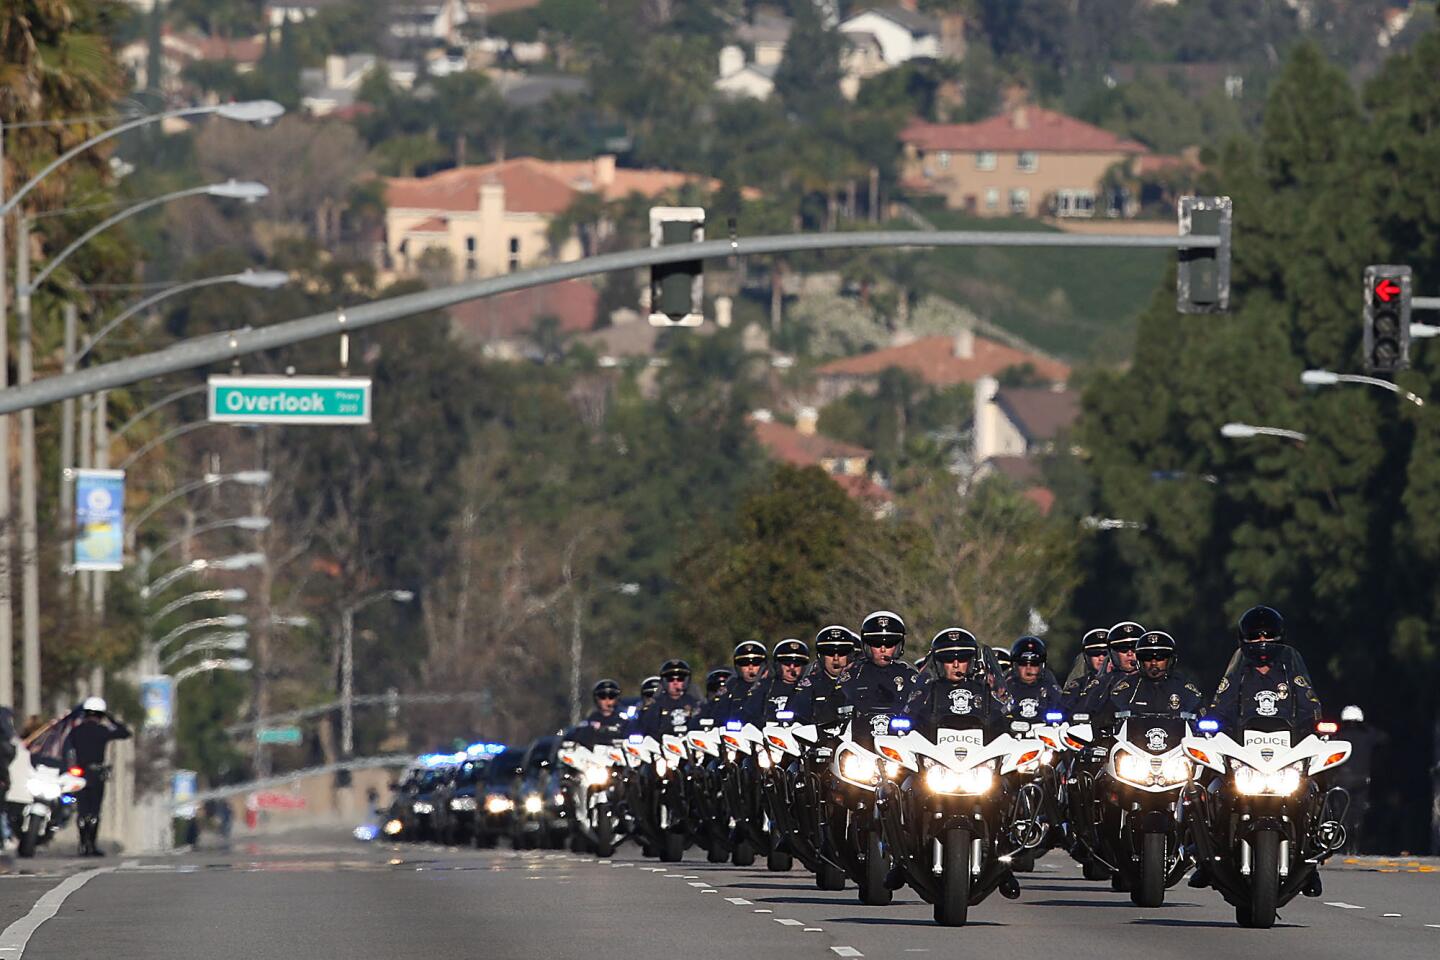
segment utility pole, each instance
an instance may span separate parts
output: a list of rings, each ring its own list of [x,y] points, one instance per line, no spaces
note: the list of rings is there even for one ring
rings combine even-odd
[[[10,472],[10,426],[12,418],[9,414],[0,416],[0,706],[14,706],[12,580],[11,562],[12,548],[12,522]],[[4,214],[0,213],[0,391],[8,386],[8,332],[6,224]],[[4,209],[5,160],[4,153],[4,128],[0,125],[0,211]]]
[[[34,413],[32,408],[21,412],[20,517],[20,558],[22,570],[22,625],[23,631],[22,682],[23,688],[22,711],[26,719],[41,713],[40,689],[38,549],[37,539]],[[29,221],[21,213],[17,218],[17,282],[18,342],[17,386],[22,387],[30,383],[33,377],[33,353],[31,313]]]
[[[252,619],[254,705],[254,713],[257,729],[264,726],[270,713],[268,678],[270,670],[270,645],[273,618],[271,605],[274,571],[269,556],[267,531],[256,531],[256,549],[267,557],[259,568],[259,581],[257,593],[257,616]],[[257,777],[268,777],[271,772],[269,745],[257,738],[255,764]],[[262,429],[256,437],[256,470],[265,470],[265,434]],[[252,491],[251,516],[259,516],[264,513],[263,490],[257,486]]]
[[[59,527],[62,538],[62,548],[58,566],[60,574],[59,584],[62,597],[68,600],[72,590],[72,582],[66,571],[73,559],[74,523],[73,499],[74,479],[72,471],[75,464],[75,398],[66,398],[62,404],[59,503]],[[67,302],[64,306],[64,373],[74,372],[74,358],[77,348],[78,310],[73,302]]]
[[[96,394],[94,436],[96,447],[94,461],[98,469],[109,469],[109,455],[110,438],[108,428],[108,391],[101,390]],[[98,629],[103,629],[105,614],[106,580],[107,573],[103,571],[94,571],[92,599],[94,619]],[[97,665],[91,669],[90,688],[93,695],[103,696],[104,674],[103,668]]]

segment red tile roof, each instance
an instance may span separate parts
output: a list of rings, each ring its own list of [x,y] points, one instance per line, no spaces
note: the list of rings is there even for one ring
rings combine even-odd
[[[977,334],[973,338],[973,348],[969,357],[956,356],[953,337],[946,335],[923,337],[908,344],[841,359],[823,365],[815,371],[821,377],[873,377],[893,366],[913,373],[932,386],[950,386],[960,383],[973,383],[983,376],[996,376],[1009,367],[1031,364],[1039,377],[1056,382],[1068,381],[1070,369],[1066,364],[1042,355],[1021,350]]]
[[[752,418],[751,425],[757,439],[772,457],[797,466],[817,465],[824,459],[870,458],[871,450],[827,437],[821,434],[805,434],[793,427],[782,423]]]
[[[583,280],[571,280],[512,292],[456,305],[448,311],[455,328],[462,339],[481,343],[497,339],[510,339],[532,332],[537,319],[546,315],[554,315],[559,319],[561,332],[570,333],[591,330],[600,294],[593,285]]]
[[[832,475],[832,479],[853,498],[866,503],[879,504],[890,503],[894,501],[894,495],[887,489],[874,482],[867,476],[838,476]]]
[[[406,232],[411,233],[444,233],[448,230],[446,218],[441,217],[431,217],[412,227]]]
[[[1028,441],[1051,441],[1063,430],[1072,426],[1079,417],[1081,411],[1080,396],[1077,391],[1064,390],[1058,391],[1045,388],[1003,388],[996,392],[996,402]]]
[[[1055,494],[1048,487],[1038,486],[1027,490],[1021,495],[1026,499],[1036,504],[1042,515],[1048,515],[1055,502]]]
[[[901,134],[901,141],[925,152],[930,150],[1015,152],[1028,151],[1059,153],[1118,153],[1141,154],[1150,152],[1143,144],[1119,137],[1104,129],[1048,109],[1026,106],[976,123],[960,124],[936,124],[916,119]]]

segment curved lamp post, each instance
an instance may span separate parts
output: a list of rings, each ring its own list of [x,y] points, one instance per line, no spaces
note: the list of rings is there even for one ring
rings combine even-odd
[[[1369,376],[1339,373],[1326,370],[1313,369],[1302,372],[1301,381],[1304,385],[1314,387],[1336,385],[1342,383],[1362,384],[1381,388],[1400,396],[1418,406],[1424,406],[1423,398],[1387,380]]]
[[[415,598],[412,591],[399,589],[377,591],[342,609],[342,668],[341,687],[342,735],[342,757],[349,758],[353,753],[353,621],[356,613],[373,604],[386,599],[399,603],[409,603]]]
[[[189,605],[201,602],[244,602],[248,597],[247,591],[239,587],[195,592],[171,602],[146,619],[149,626],[157,623],[172,613]]]
[[[187,574],[207,570],[238,571],[262,565],[266,559],[264,554],[252,552],[216,559],[198,558],[171,570],[140,590],[140,594],[143,599],[151,598]]]
[[[223,529],[238,529],[256,532],[264,531],[271,526],[271,518],[256,516],[245,516],[220,520],[200,525],[180,536],[173,538],[149,554],[141,564],[139,570],[140,579],[145,579],[152,564],[158,557],[194,536]]]

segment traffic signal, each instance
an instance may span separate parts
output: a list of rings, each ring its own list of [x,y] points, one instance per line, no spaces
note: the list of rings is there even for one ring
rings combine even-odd
[[[701,260],[695,259],[651,266],[650,298],[651,310],[649,321],[654,326],[699,326],[703,320],[703,265]],[[650,210],[651,247],[656,247],[704,241],[705,210],[701,207],[657,207]]]
[[[1177,279],[1177,309],[1180,313],[1195,314],[1227,312],[1230,286],[1231,238],[1232,207],[1230,197],[1203,197],[1187,196],[1179,199],[1179,235],[1218,236],[1221,244],[1214,248],[1182,248],[1179,252]]]
[[[1366,268],[1364,282],[1363,352],[1365,369],[1370,373],[1393,374],[1408,367],[1410,337],[1412,284],[1411,267],[1401,265],[1371,265]]]

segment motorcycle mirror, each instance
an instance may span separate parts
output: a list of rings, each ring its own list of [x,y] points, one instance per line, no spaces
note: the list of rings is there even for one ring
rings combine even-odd
[[[1087,723],[1090,719],[1090,715],[1087,713],[1077,713],[1072,716],[1072,720],[1077,723]]]
[[[1028,732],[1030,728],[1030,724],[1024,721],[1017,721],[1011,721],[1010,730],[1013,732],[1019,733]]]

